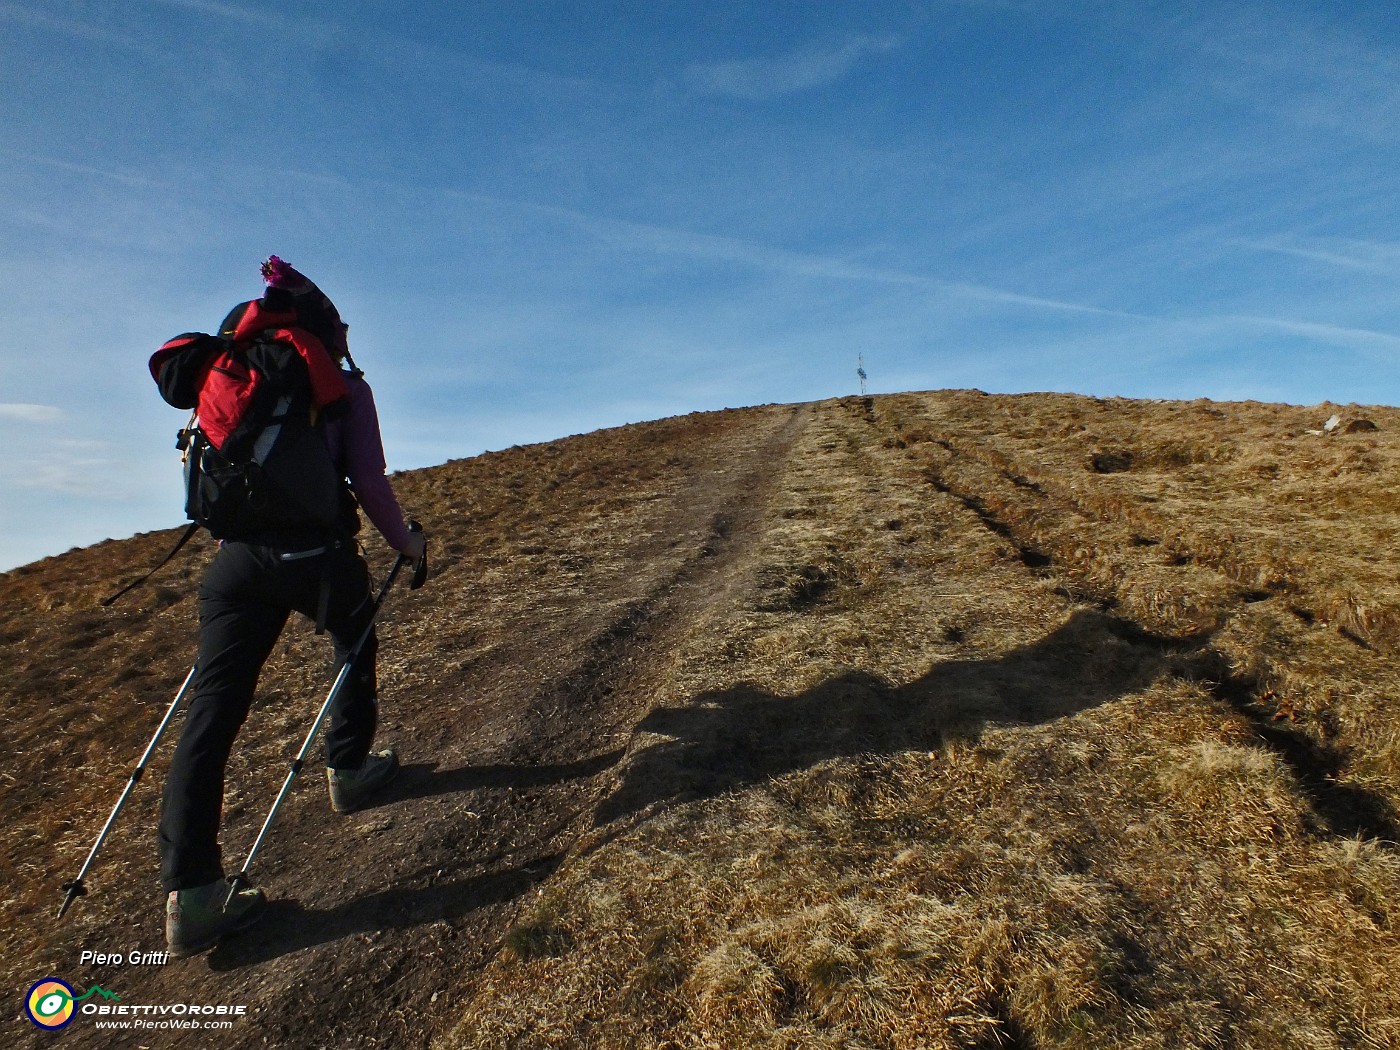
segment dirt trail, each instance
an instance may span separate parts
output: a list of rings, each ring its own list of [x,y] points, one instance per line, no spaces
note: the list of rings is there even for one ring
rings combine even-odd
[[[964,1046],[970,1017],[999,1045],[1074,1047],[1086,1023],[1118,1047],[1164,1032],[1196,1045],[1294,1045],[1269,1033],[1295,1015],[1369,1046],[1400,1030],[1393,983],[1400,876],[1394,862],[1400,738],[1392,731],[1400,596],[1382,553],[1400,543],[1400,506],[1392,495],[1400,412],[1375,409],[1380,435],[1320,440],[1308,409],[1278,406],[1113,402],[1059,395],[994,396],[958,390],[696,414],[484,455],[399,477],[395,485],[435,542],[432,584],[392,595],[381,623],[382,742],[400,744],[406,772],[381,807],[335,819],[312,768],[292,795],[254,873],[274,902],[267,922],[200,959],[149,967],[78,964],[80,951],[158,951],[163,945],[153,834],[167,741],[64,924],[51,916],[194,651],[197,554],[109,612],[95,601],[163,553],[169,534],[99,545],[0,576],[0,956],[15,1005],[12,1045],[50,1045],[17,1010],[25,989],[47,974],[120,994],[124,1004],[243,1004],[249,1013],[216,1039],[185,1031],[97,1032],[88,1021],[60,1037],[71,1046],[479,1047],[796,1044]],[[225,865],[240,864],[328,683],[328,647],[303,624],[289,630],[269,664],[228,773]]]
[[[120,891],[94,871],[94,895],[82,901],[25,972],[14,974],[18,986],[47,966],[76,985],[100,984],[134,1005],[182,1002],[247,1005],[249,1015],[217,1038],[225,1046],[423,1046],[460,1018],[454,987],[494,955],[519,906],[589,828],[630,728],[647,712],[652,682],[667,673],[668,638],[684,630],[689,617],[723,590],[732,567],[759,527],[769,481],[813,410],[802,407],[735,415],[686,448],[688,462],[667,493],[633,516],[619,557],[627,571],[602,580],[582,572],[590,601],[515,603],[509,638],[450,678],[434,667],[384,667],[397,700],[386,700],[379,739],[402,744],[406,770],[383,805],[341,820],[328,814],[315,767],[307,770],[259,859],[257,875],[273,900],[261,925],[200,959],[170,962],[166,967],[78,968],[79,947],[159,950],[160,920],[156,895]],[[119,1037],[76,1023],[64,1039],[72,1046],[190,1046],[192,1033],[149,1031]],[[238,865],[250,822],[273,793],[245,785],[225,827],[226,865]],[[396,594],[401,620],[385,619],[386,650],[442,633],[413,621],[412,599]],[[141,871],[139,852],[150,840],[114,835],[100,866],[121,860]],[[121,780],[91,786],[94,811],[108,788],[115,798]],[[152,803],[124,813],[123,822],[151,819]],[[255,746],[266,733],[249,722],[241,747]],[[421,594],[452,587],[455,581],[438,577]],[[26,1032],[27,1045],[43,1045],[52,1035]],[[285,775],[285,762],[260,778],[268,783]],[[451,621],[452,609],[433,608],[431,619]],[[457,580],[455,593],[472,591],[472,581]],[[489,594],[468,599],[490,609]],[[441,541],[446,522],[429,528]]]

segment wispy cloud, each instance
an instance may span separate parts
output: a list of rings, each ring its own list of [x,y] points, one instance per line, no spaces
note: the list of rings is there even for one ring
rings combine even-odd
[[[598,217],[552,206],[530,205],[530,207],[564,218],[603,239],[619,243],[632,250],[642,250],[736,264],[803,277],[902,285],[954,296],[1021,307],[1140,320],[1136,315],[1086,304],[1028,294],[970,282],[943,279],[892,268],[880,267],[822,254],[800,252],[736,238]]]
[[[1394,142],[1400,122],[1400,58],[1393,47],[1341,19],[1270,19],[1260,22],[1246,16],[1223,14],[1201,25],[1202,54],[1208,61],[1201,78],[1221,94],[1306,127],[1325,128],[1369,141]]]
[[[348,27],[354,20],[332,20],[313,16],[303,9],[306,5],[292,5],[249,7],[220,0],[146,0],[159,6],[240,26],[252,26],[263,32],[275,32],[284,43],[295,39],[300,46],[315,49],[326,47],[346,48],[354,45],[354,38]],[[392,38],[378,36],[372,48],[366,48],[364,53],[371,55]]]
[[[65,414],[60,408],[46,405],[23,403],[0,403],[0,419],[4,419],[33,424],[53,424],[63,421]]]
[[[289,13],[279,10],[255,9],[217,0],[148,0],[158,5],[232,22],[276,29],[279,34],[295,38],[306,48],[332,47],[355,52],[357,61],[386,69],[393,75],[415,80],[427,78],[473,83],[483,80],[516,89],[551,92],[569,97],[596,90],[596,84],[581,77],[567,76],[522,64],[484,58],[429,40],[388,32],[376,32],[371,39],[362,39],[352,31],[353,18],[338,21],[312,17],[297,9]]]
[[[124,171],[84,164],[75,163],[52,157],[4,150],[0,150],[0,156],[5,156],[24,164],[41,166],[70,173],[88,176],[135,188],[163,188],[164,185],[144,176]]]
[[[1241,246],[1255,251],[1291,256],[1335,267],[1389,276],[1400,275],[1400,245],[1374,242],[1350,240],[1329,241],[1310,244],[1295,244],[1274,240],[1246,240],[1236,242]]]
[[[457,202],[471,212],[483,211],[489,215],[481,224],[492,227],[511,212],[529,222],[561,223],[590,238],[626,253],[667,255],[700,261],[729,264],[795,277],[904,286],[936,294],[1015,307],[1141,321],[1155,318],[1100,306],[967,281],[932,276],[897,268],[879,266],[828,254],[799,251],[730,236],[712,234],[594,214],[567,207],[450,188],[431,187],[400,180],[354,180],[338,175],[281,168],[276,175],[284,184],[294,179],[376,200],[395,198],[416,199],[426,195]]]
[[[234,5],[213,0],[153,0],[161,5],[203,13],[250,24],[268,24],[269,14],[265,11],[255,11]],[[282,15],[273,13],[272,21],[282,22]]]
[[[901,44],[897,38],[889,36],[859,36],[851,39],[838,47],[802,51],[786,55],[693,64],[686,71],[687,80],[697,89],[705,93],[757,100],[771,99],[802,92],[834,82],[846,76],[856,64],[867,57],[891,51]]]
[[[128,48],[139,48],[139,43],[134,38],[85,22],[59,17],[20,4],[0,3],[0,19],[33,28],[61,34],[90,42],[113,44]]]
[[[1400,336],[1368,329],[1291,319],[1254,316],[1240,316],[1231,319],[1248,325],[1265,328],[1293,335],[1302,336],[1332,345],[1372,353],[1378,352],[1387,361],[1394,362],[1400,355]]]
[[[124,470],[117,449],[107,442],[80,438],[66,438],[38,447],[27,455],[21,453],[0,475],[0,481],[19,489],[77,496],[91,496],[94,490],[92,478],[103,477],[111,482],[102,488],[102,501],[115,502],[129,498],[138,485],[139,471]]]
[[[1002,11],[1018,14],[1044,16],[1058,14],[1055,10],[1048,8],[1039,0],[939,0],[945,6]]]

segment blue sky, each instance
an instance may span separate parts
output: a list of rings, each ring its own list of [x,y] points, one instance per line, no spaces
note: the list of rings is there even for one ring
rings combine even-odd
[[[0,0],[0,486],[0,569],[92,542],[181,523],[180,477],[172,436],[184,418],[159,400],[144,363],[157,345],[181,331],[213,329],[232,303],[259,295],[258,262],[277,252],[319,282],[351,324],[352,348],[376,389],[391,469],[406,469],[601,427],[701,410],[855,393],[857,355],[863,353],[872,393],[966,387],[1002,392],[1054,390],[1109,396],[1399,403],[1400,11],[1393,2],[937,0],[783,3],[271,2],[246,0]]]

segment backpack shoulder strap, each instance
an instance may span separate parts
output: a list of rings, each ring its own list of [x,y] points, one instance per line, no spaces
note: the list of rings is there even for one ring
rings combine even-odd
[[[174,557],[188,542],[200,526],[198,522],[191,522],[168,553],[153,567],[145,574],[100,602],[101,606],[106,607],[110,606],[126,594],[147,582],[153,575],[171,561]]]

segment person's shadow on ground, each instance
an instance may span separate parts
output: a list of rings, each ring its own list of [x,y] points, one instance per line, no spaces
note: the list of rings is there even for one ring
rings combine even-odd
[[[1395,816],[1384,798],[1336,780],[1334,766],[1340,760],[1306,734],[1275,724],[1243,695],[1207,634],[1183,640],[1152,635],[1127,619],[1087,608],[1033,643],[992,658],[943,662],[915,681],[899,687],[865,671],[842,674],[796,696],[783,696],[745,685],[702,695],[691,706],[655,710],[635,730],[657,738],[621,765],[619,786],[596,808],[594,827],[609,828],[590,848],[610,840],[637,813],[684,800],[711,797],[836,758],[938,748],[953,741],[975,741],[989,725],[1039,725],[1140,692],[1167,675],[1208,682],[1222,701],[1250,719],[1261,741],[1291,767],[1312,804],[1320,831],[1395,840]],[[291,939],[245,935],[220,948],[210,960],[214,969],[233,969],[368,930],[415,927],[429,921],[456,918],[485,905],[517,898],[550,874],[563,858],[547,854],[515,866],[411,889],[393,888],[321,912],[277,901],[265,922],[294,932]],[[404,798],[460,794],[478,789],[549,785],[597,775],[619,764],[619,751],[560,766],[538,767],[495,766],[443,771],[422,767],[404,786]]]
[[[1186,641],[1151,636],[1129,621],[1098,610],[1082,610],[1037,642],[993,658],[943,662],[909,685],[895,686],[871,674],[857,671],[837,676],[798,696],[777,696],[745,685],[701,696],[693,706],[655,710],[636,728],[661,738],[628,761],[621,785],[599,809],[596,823],[600,826],[666,800],[712,796],[838,757],[935,749],[955,739],[975,740],[989,723],[1040,724],[1143,690],[1166,673],[1189,673],[1201,663],[1209,639],[1204,636]]]
[[[993,658],[943,662],[915,681],[899,687],[863,671],[839,675],[798,696],[777,696],[747,685],[703,695],[691,706],[653,711],[637,728],[660,738],[624,763],[621,785],[598,809],[595,824],[598,828],[661,804],[712,796],[839,757],[937,749],[950,741],[975,741],[988,725],[1041,725],[1141,691],[1166,675],[1206,683],[1220,703],[1248,721],[1261,744],[1271,749],[1298,779],[1318,833],[1393,841],[1400,837],[1395,809],[1385,797],[1341,776],[1347,755],[1307,732],[1277,721],[1254,699],[1252,683],[1236,679],[1208,633],[1185,639],[1152,635],[1130,620],[1096,609],[1082,609],[1038,641]]]

